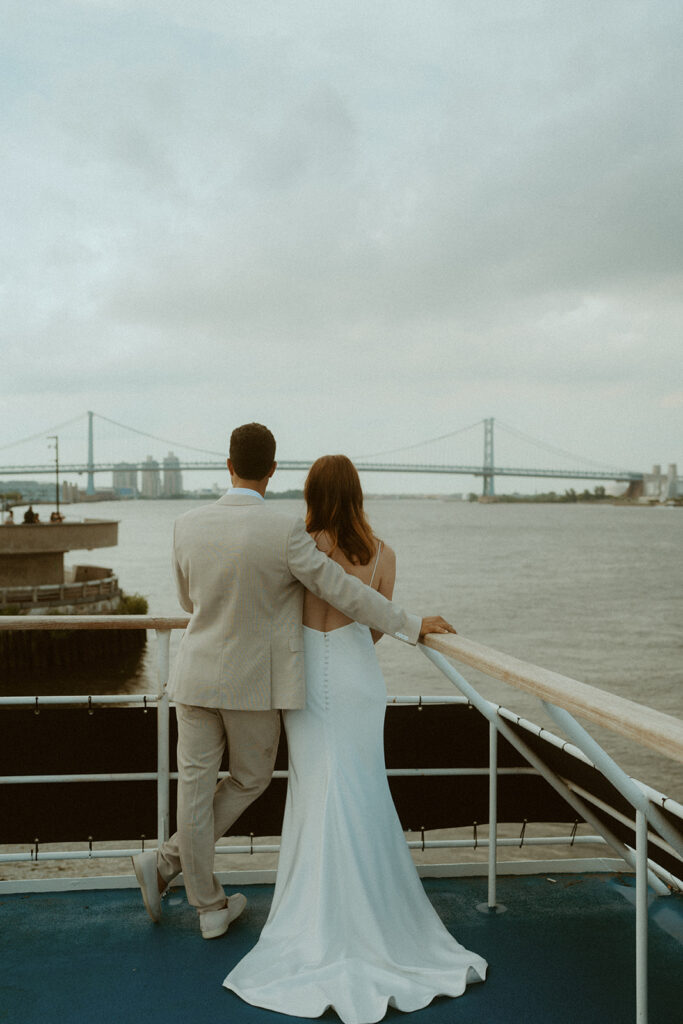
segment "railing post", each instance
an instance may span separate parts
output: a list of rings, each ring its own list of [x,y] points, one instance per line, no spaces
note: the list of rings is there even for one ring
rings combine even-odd
[[[646,815],[640,810],[636,810],[636,1020],[637,1024],[647,1024],[648,1016],[648,886],[647,843],[648,829]]]
[[[489,837],[488,860],[488,894],[487,903],[478,904],[477,909],[483,912],[503,913],[507,909],[502,905],[497,903],[497,791],[498,765],[498,732],[497,723],[493,720],[489,720]]]
[[[488,863],[488,910],[496,908],[497,840],[497,738],[498,734],[496,724],[490,721],[489,726],[489,840]]]
[[[156,630],[159,692],[157,707],[157,844],[160,845],[169,838],[170,797],[169,728],[170,711],[167,687],[170,659],[170,630]]]

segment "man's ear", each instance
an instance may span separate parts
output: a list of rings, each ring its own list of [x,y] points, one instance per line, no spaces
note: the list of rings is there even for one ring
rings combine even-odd
[[[276,470],[277,466],[277,462],[275,461],[272,466],[267,478],[270,479],[272,478]]]

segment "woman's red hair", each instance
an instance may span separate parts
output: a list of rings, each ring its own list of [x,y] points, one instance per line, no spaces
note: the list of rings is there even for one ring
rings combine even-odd
[[[330,539],[332,546],[328,553],[332,554],[338,547],[352,563],[367,565],[376,550],[376,539],[364,513],[363,506],[363,494],[357,470],[349,458],[343,455],[325,455],[316,460],[310,468],[304,487],[304,497],[307,504],[306,527],[310,535],[324,531]]]

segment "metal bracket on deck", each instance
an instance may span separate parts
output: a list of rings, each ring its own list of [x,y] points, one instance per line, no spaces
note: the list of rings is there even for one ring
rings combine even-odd
[[[523,848],[526,829],[528,823],[528,819],[523,819],[522,828],[521,827],[519,848]]]

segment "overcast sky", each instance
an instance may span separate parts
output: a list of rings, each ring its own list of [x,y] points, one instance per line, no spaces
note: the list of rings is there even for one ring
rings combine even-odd
[[[553,455],[520,440],[511,430],[601,464],[637,469],[683,460],[683,139],[682,96],[683,8],[678,0],[431,0],[367,3],[312,0],[5,0],[0,44],[2,260],[0,463],[48,461],[46,441],[12,444],[90,409],[138,429],[199,448],[224,450],[232,426],[255,419],[272,426],[283,458],[307,458],[332,450],[357,456],[401,447],[496,417],[496,461],[516,465],[554,464]],[[481,426],[421,452],[464,462],[482,458],[483,434]],[[123,457],[169,448],[120,433],[107,436]],[[71,438],[85,457],[83,424],[62,434],[66,453]],[[438,489],[470,489],[463,477]]]

